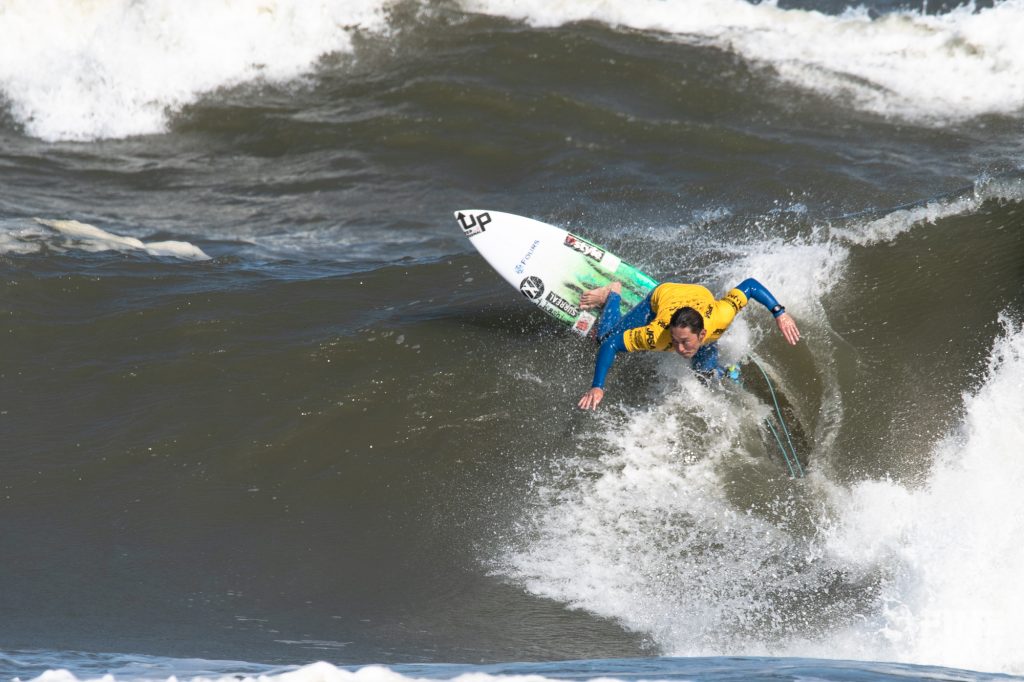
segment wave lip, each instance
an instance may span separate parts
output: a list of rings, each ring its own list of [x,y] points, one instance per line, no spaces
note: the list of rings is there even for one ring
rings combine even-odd
[[[47,141],[88,141],[167,132],[172,115],[216,90],[254,82],[281,84],[299,80],[314,70],[325,54],[352,53],[355,32],[387,33],[389,11],[397,0],[276,0],[204,3],[200,0],[106,0],[86,3],[73,0],[8,0],[0,26],[0,99],[28,135]],[[617,28],[662,32],[675,40],[727,50],[768,69],[784,82],[874,114],[938,127],[987,115],[1016,116],[1024,115],[1024,0],[1005,0],[983,10],[970,5],[937,16],[909,10],[877,15],[856,7],[837,15],[740,0],[613,0],[597,3],[586,0],[457,0],[462,11],[519,20],[540,28],[591,20]]]
[[[901,235],[922,224],[933,224],[943,219],[977,212],[985,202],[994,201],[1024,202],[1024,175],[1017,174],[994,177],[982,177],[971,186],[950,194],[896,208],[878,217],[875,212],[860,220],[853,220],[845,227],[831,227],[831,233],[845,243],[862,246],[891,242]]]
[[[1024,35],[1024,0],[1006,0],[990,8],[978,10],[972,3],[945,14],[929,15],[912,9],[877,16],[864,8],[851,8],[837,16],[814,11],[779,8],[775,2],[752,4],[744,0],[686,0],[670,3],[659,0],[618,0],[596,3],[585,0],[462,0],[461,6],[468,11],[511,18],[540,27],[552,27],[580,21],[597,21],[614,27],[663,32],[683,42],[713,45],[773,70],[781,80],[875,114],[938,126],[986,115],[1019,115],[1024,112],[1024,53],[1019,36]]]
[[[895,569],[880,598],[884,606],[877,632],[903,660],[927,660],[955,666],[996,669],[1018,674],[1024,673],[1024,658],[1017,635],[1024,624],[1024,596],[1019,577],[1024,568],[1024,552],[1018,539],[1024,530],[1024,503],[1019,493],[1024,481],[1024,466],[1018,452],[1024,432],[1019,416],[1024,400],[1024,325],[1002,314],[1003,333],[994,343],[985,382],[977,391],[965,394],[964,417],[959,429],[935,447],[935,467],[921,487],[912,490],[888,481],[867,481],[852,488],[843,516],[828,538],[831,550],[854,563],[887,563]]]
[[[320,57],[330,53],[351,51],[351,32],[358,29],[379,30],[385,25],[386,0],[267,0],[257,3],[233,1],[210,3],[199,0],[106,0],[98,3],[72,0],[13,0],[5,3],[0,28],[0,97],[7,98],[12,114],[29,135],[48,141],[86,141],[166,132],[171,114],[212,91],[256,80],[274,83],[291,81],[312,70]]]

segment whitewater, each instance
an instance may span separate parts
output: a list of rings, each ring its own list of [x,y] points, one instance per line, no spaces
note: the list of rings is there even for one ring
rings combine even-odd
[[[354,41],[361,36],[394,37],[389,18],[410,3],[376,0],[224,2],[211,6],[201,2],[98,0],[7,0],[0,23],[0,87],[13,116],[28,134],[48,141],[108,139],[162,133],[189,106],[219,90],[281,86],[300,89],[328,56],[358,59]],[[653,32],[666,39],[715,46],[768,70],[782,82],[881,116],[938,126],[986,115],[1019,115],[1024,107],[1024,51],[1018,38],[1024,31],[1024,0],[1005,0],[980,11],[970,3],[938,16],[901,8],[881,14],[854,6],[835,16],[812,10],[783,9],[773,2],[691,0],[622,2],[463,0],[450,6],[465,12],[512,19],[545,29],[590,20],[617,28]],[[413,3],[420,16],[444,12],[449,4]]]

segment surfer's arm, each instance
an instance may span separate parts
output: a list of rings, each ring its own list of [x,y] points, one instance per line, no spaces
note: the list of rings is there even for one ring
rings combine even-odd
[[[604,388],[605,379],[614,361],[616,354],[627,350],[623,340],[623,334],[619,333],[608,337],[601,344],[598,350],[592,387],[597,388]]]
[[[735,288],[741,291],[748,299],[752,299],[760,303],[770,311],[776,317],[785,312],[785,308],[779,304],[777,300],[766,287],[757,280],[753,278],[748,278],[742,282]]]
[[[578,404],[581,409],[595,409],[602,399],[604,394],[604,382],[618,352],[625,352],[626,348],[623,341],[623,334],[619,333],[610,336],[603,341],[598,350],[592,387],[583,395]]]
[[[748,278],[735,287],[749,299],[755,300],[763,305],[773,316],[780,331],[784,337],[791,345],[795,345],[800,339],[800,333],[795,321],[792,317],[764,285],[754,278]]]

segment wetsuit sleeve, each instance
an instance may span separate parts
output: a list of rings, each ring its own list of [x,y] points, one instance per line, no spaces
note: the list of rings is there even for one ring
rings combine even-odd
[[[617,353],[627,351],[623,341],[623,333],[612,335],[605,339],[601,344],[598,350],[592,387],[603,389],[606,376],[612,365]]]
[[[744,295],[757,301],[767,308],[776,318],[786,311],[778,302],[772,294],[757,280],[753,278],[748,278],[739,284],[736,288],[740,290]]]

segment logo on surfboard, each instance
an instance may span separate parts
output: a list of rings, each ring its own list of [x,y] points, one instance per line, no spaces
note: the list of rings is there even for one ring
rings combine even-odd
[[[598,262],[604,258],[605,252],[601,249],[570,233],[566,235],[564,242],[565,245],[586,256]]]
[[[581,311],[574,325],[574,330],[578,335],[586,337],[590,333],[596,320],[596,316],[587,311]]]
[[[580,312],[574,305],[557,294],[553,290],[546,295],[546,302],[565,313],[572,318],[576,318]]]
[[[531,259],[540,243],[539,239],[533,241],[529,249],[514,268],[515,273],[520,274],[524,272],[527,262]]]
[[[468,238],[484,231],[486,225],[493,221],[488,211],[475,216],[473,215],[467,215],[459,211],[457,218],[464,233]]]
[[[530,276],[522,280],[519,289],[528,298],[532,300],[536,300],[543,294],[545,289],[543,282],[539,277],[534,276]]]

